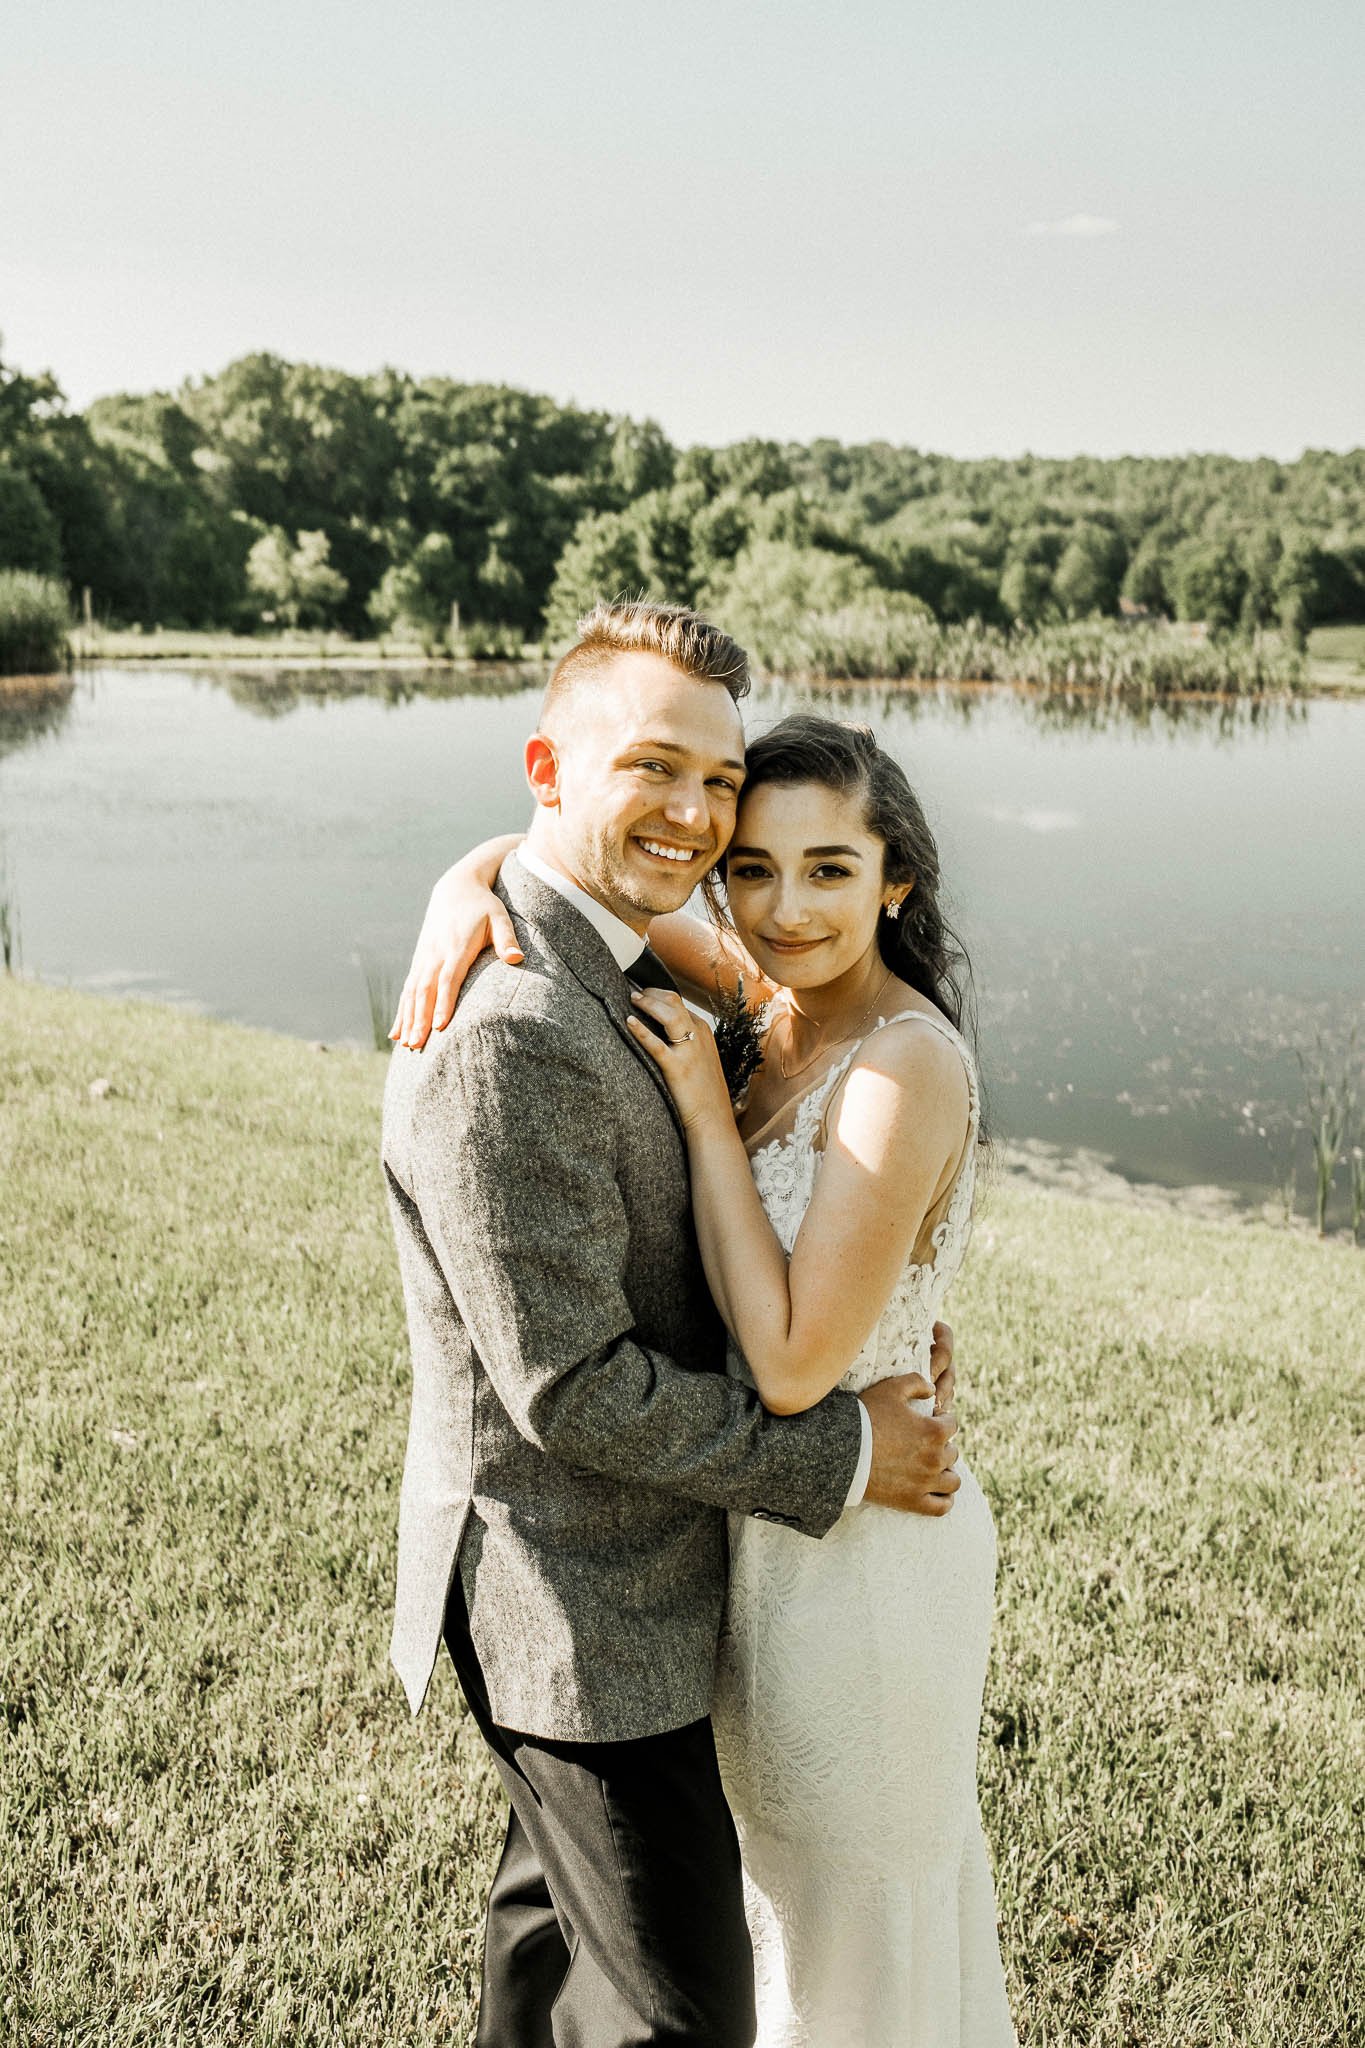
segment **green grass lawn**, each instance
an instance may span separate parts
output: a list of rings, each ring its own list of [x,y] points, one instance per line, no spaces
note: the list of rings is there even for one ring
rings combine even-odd
[[[408,1382],[401,1305],[375,1162],[382,1056],[335,1052],[159,1010],[0,980],[0,1356],[3,1360],[6,1882],[0,1916],[0,2038],[17,2044],[462,2043],[469,2039],[482,1891],[499,1825],[499,1796],[446,1673],[416,1725],[384,1660]],[[1365,1257],[1258,1224],[1218,1224],[1003,1185],[988,1198],[956,1306],[965,1446],[996,1507],[1002,1552],[999,1623],[980,1760],[1012,1992],[1026,2042],[1139,2048],[1322,2048],[1359,2041],[1365,2005],[1365,1719],[1362,1715]]]

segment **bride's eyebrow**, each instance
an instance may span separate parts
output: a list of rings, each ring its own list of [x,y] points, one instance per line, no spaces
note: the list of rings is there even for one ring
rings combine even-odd
[[[860,850],[849,846],[832,845],[805,849],[802,857],[806,859],[823,858],[833,856],[849,857],[861,860],[863,856]],[[745,857],[771,859],[767,850],[756,846],[732,844],[728,850],[728,858]]]

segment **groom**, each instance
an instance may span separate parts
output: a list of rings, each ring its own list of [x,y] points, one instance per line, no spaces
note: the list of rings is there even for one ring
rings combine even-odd
[[[956,1487],[954,1421],[912,1411],[918,1379],[886,1380],[860,1397],[836,1391],[807,1413],[778,1419],[725,1370],[725,1334],[707,1289],[691,1220],[683,1140],[659,1073],[626,1031],[630,990],[664,974],[643,940],[651,916],[679,908],[728,845],[743,775],[744,652],[726,635],[682,607],[600,606],[554,672],[525,763],[537,810],[527,842],[500,882],[525,961],[515,968],[486,952],[472,972],[451,1026],[422,1053],[395,1049],[385,1096],[383,1158],[410,1326],[415,1391],[401,1501],[394,1661],[417,1712],[443,1635],[512,1807],[488,1906],[478,2048],[624,2048],[646,2043],[748,2048],[756,2022],[736,1837],[720,1784],[708,1712],[727,1570],[725,1510],[778,1520],[816,1540],[860,1499],[911,1511],[940,1509]]]

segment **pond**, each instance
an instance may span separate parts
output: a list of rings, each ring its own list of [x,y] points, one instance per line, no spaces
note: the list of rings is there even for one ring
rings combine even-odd
[[[751,728],[797,702],[870,721],[909,770],[939,836],[950,898],[977,972],[990,1111],[1006,1142],[1101,1153],[1126,1178],[1175,1188],[1214,1183],[1247,1203],[1273,1196],[1297,1161],[1300,1207],[1309,1176],[1300,1055],[1339,1074],[1365,1003],[1365,703],[1322,700],[1296,706],[1192,704],[1138,718],[1091,700],[1046,699],[997,689],[810,692],[772,685],[747,700]],[[431,880],[472,839],[525,822],[520,745],[534,721],[540,676],[501,670],[467,676],[147,667],[87,670],[68,689],[0,703],[0,844],[28,971],[83,988],[144,995],[322,1041],[371,1040],[367,980],[397,989]]]

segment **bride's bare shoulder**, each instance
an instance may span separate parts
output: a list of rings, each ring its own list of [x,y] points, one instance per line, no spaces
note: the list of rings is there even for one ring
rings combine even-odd
[[[971,1085],[961,1040],[936,1010],[921,998],[904,1005],[906,1014],[894,1016],[867,1036],[857,1048],[826,1112],[827,1127],[856,1149],[874,1134],[879,1134],[879,1146],[889,1139],[917,1150],[952,1142],[971,1114]]]

